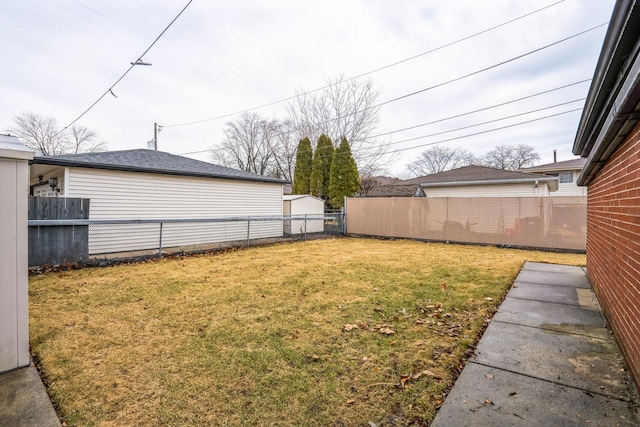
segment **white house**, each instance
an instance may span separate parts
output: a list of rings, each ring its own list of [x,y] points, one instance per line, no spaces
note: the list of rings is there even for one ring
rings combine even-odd
[[[310,195],[283,195],[283,214],[289,216],[322,216],[324,213],[324,200]],[[300,220],[285,221],[284,228],[285,235],[290,235],[310,233],[319,233],[324,232],[324,220],[312,220],[310,221]]]
[[[420,186],[428,198],[443,197],[536,197],[549,196],[558,189],[558,178],[491,168],[481,166],[471,165],[427,176],[420,179]]]
[[[237,217],[250,216],[282,216],[282,188],[285,181],[241,171],[158,151],[139,149],[120,151],[52,156],[34,157],[30,169],[31,191],[33,196],[54,196],[90,199],[90,219],[143,219]],[[91,226],[89,232],[89,251],[90,255],[154,248],[158,247],[158,224],[153,224]],[[163,230],[163,247],[247,239],[247,222],[214,223],[166,224]],[[251,238],[282,237],[282,221],[251,222]]]
[[[554,196],[587,196],[587,187],[577,185],[578,178],[587,161],[587,158],[577,158],[572,160],[557,162],[520,169],[521,172],[537,174],[548,176],[554,176],[558,178],[558,191],[551,194]]]

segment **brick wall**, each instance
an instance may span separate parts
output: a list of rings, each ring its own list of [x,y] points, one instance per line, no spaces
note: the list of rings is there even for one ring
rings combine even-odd
[[[588,187],[587,218],[587,266],[588,274],[610,325],[630,366],[636,385],[640,390],[640,125],[638,125],[605,165]]]

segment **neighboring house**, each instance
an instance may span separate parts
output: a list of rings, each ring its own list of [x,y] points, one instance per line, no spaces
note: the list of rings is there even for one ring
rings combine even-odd
[[[572,159],[572,160],[556,162],[520,169],[520,172],[539,174],[547,176],[554,176],[558,177],[558,191],[551,193],[552,196],[587,196],[587,188],[582,186],[577,185],[578,178],[587,160],[582,158]]]
[[[398,184],[382,185],[372,188],[364,197],[425,197],[424,192],[418,183],[414,184]]]
[[[472,165],[404,181],[400,183],[376,187],[366,197],[427,197],[431,198],[444,197],[459,197],[466,198],[489,197],[536,197],[547,196],[558,190],[558,178],[556,177],[517,172]]]
[[[287,216],[323,216],[325,203],[322,199],[309,195],[283,195],[283,214]],[[284,228],[284,232],[285,236],[310,233],[320,233],[324,232],[324,220],[318,220],[306,221],[304,220],[294,220],[290,221],[285,221]]]
[[[640,5],[634,1],[617,1],[612,15],[573,146],[573,154],[588,158],[577,184],[588,187],[587,218],[587,273],[608,321],[626,358],[636,385],[640,389],[640,114],[640,9]]]
[[[90,219],[146,219],[263,216],[282,216],[282,189],[285,181],[241,171],[158,151],[139,149],[133,150],[67,155],[35,157],[30,167],[31,191],[34,196],[55,196],[90,199]],[[132,226],[91,226],[89,234],[89,253],[93,254],[128,251],[158,247],[158,224]],[[163,230],[163,247],[247,239],[247,222],[229,223],[167,224]],[[282,237],[282,225],[280,221],[251,223],[251,238]],[[58,185],[52,190],[49,178],[54,178]]]

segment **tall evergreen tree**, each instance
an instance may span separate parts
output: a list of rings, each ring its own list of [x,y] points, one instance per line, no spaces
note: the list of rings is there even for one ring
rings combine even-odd
[[[322,160],[323,176],[323,198],[327,201],[329,200],[329,196],[330,174],[331,166],[334,154],[334,148],[333,143],[330,138],[323,134],[319,137],[316,150],[320,151]]]
[[[293,194],[308,194],[310,191],[310,177],[312,172],[313,158],[313,154],[311,144],[308,138],[300,139],[297,150],[295,169],[294,171]]]
[[[333,157],[330,172],[329,201],[333,208],[342,208],[344,204],[344,197],[351,197],[357,194],[360,190],[360,180],[356,163],[352,155],[349,143],[346,138],[343,137],[340,144]]]
[[[312,170],[310,178],[310,193],[315,196],[328,200],[331,163],[333,158],[334,150],[331,139],[324,135],[319,136],[313,158]]]
[[[314,196],[321,198],[323,198],[323,166],[321,154],[321,150],[316,149],[316,151],[314,152],[312,164],[312,169],[309,180],[309,193]]]

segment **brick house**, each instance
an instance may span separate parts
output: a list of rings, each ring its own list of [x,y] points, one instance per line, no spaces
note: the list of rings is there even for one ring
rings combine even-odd
[[[640,8],[634,0],[618,0],[613,12],[576,136],[573,153],[588,159],[577,183],[588,187],[587,218],[587,272],[608,321],[629,364],[636,386],[640,387],[640,56]]]

